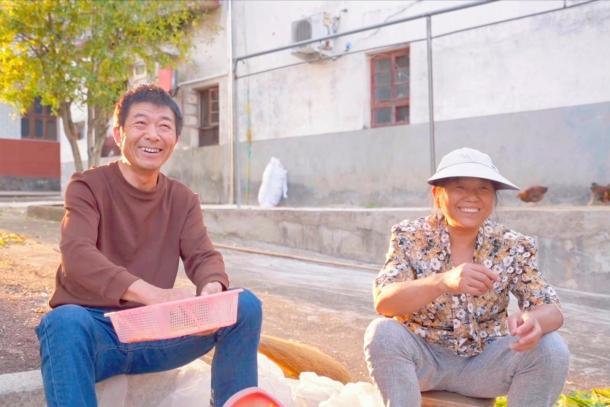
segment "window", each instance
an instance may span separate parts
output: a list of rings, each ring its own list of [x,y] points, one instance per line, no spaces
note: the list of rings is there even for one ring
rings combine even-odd
[[[199,138],[199,146],[215,145],[219,144],[219,99],[218,86],[217,86],[201,90],[199,95],[200,105]]]
[[[21,138],[28,139],[40,139],[57,141],[57,118],[52,115],[50,107],[41,105],[40,101],[37,97],[32,107],[21,120]]]
[[[409,48],[389,52],[375,55],[371,59],[371,123],[372,127],[377,127],[409,123]]]
[[[79,122],[74,123],[78,140],[81,140],[85,138],[85,122],[83,121]]]

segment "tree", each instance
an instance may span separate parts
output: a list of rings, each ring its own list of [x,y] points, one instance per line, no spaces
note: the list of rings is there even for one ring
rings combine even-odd
[[[73,153],[76,171],[84,170],[77,141],[79,137],[70,109],[76,105],[87,106],[87,152],[89,167],[98,164],[115,102],[126,88],[135,63],[144,64],[151,73],[156,66],[171,66],[184,59],[189,48],[193,29],[204,16],[203,1],[87,0],[38,0],[34,1],[0,0],[0,100],[25,112],[38,97],[43,104],[51,106],[54,113],[60,117]]]

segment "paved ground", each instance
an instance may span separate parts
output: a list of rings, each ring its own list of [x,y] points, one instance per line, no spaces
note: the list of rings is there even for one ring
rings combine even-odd
[[[362,353],[362,335],[368,323],[374,316],[372,309],[370,289],[374,273],[357,269],[333,267],[280,258],[222,250],[233,285],[249,287],[264,300],[264,332],[286,338],[290,338],[313,345],[330,354],[347,366],[356,380],[367,380]],[[560,290],[567,322],[561,330],[573,353],[571,370],[566,390],[610,386],[610,296],[589,294]],[[55,266],[59,255],[51,250],[58,242],[58,223],[24,218],[24,209],[0,209],[0,228],[26,234],[51,249],[49,256],[56,256],[46,267]],[[249,242],[238,242],[244,246],[296,253],[292,250]],[[190,283],[182,275],[177,282],[181,285]],[[316,255],[299,251],[298,255]]]

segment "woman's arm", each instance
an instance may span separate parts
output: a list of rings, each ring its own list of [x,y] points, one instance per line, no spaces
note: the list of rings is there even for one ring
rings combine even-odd
[[[390,284],[385,286],[374,294],[374,303],[376,312],[382,315],[393,317],[394,316],[402,316],[406,317],[437,298],[444,293],[444,289],[441,283],[442,278],[442,274],[436,274],[420,279],[407,281]]]
[[[408,316],[425,305],[433,301],[443,293],[458,294],[465,293],[475,295],[481,295],[491,289],[494,281],[498,281],[499,277],[487,268],[479,264],[469,263],[464,263],[445,272],[431,275],[424,278],[387,285],[375,295],[375,308],[378,313],[389,316]]]
[[[517,337],[518,341],[512,344],[511,348],[516,351],[526,351],[535,348],[542,337],[546,334],[554,331],[560,328],[563,323],[563,315],[559,307],[554,304],[541,304],[528,311],[520,311],[509,316],[508,321],[508,326],[510,334]]]

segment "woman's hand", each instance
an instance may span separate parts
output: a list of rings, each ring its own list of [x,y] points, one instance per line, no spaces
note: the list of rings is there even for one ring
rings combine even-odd
[[[520,311],[509,316],[507,322],[510,335],[517,336],[518,340],[509,346],[515,351],[526,351],[535,348],[540,340],[544,333],[542,328],[537,318],[531,313]]]
[[[500,277],[487,268],[479,264],[469,263],[464,263],[444,273],[439,274],[442,276],[441,285],[444,291],[453,294],[460,294],[465,293],[475,295],[481,295],[491,289],[494,281],[500,281]]]

